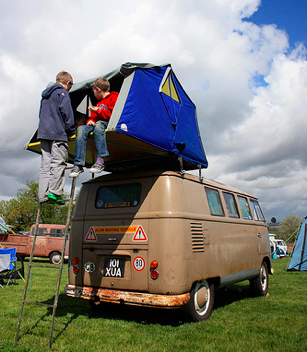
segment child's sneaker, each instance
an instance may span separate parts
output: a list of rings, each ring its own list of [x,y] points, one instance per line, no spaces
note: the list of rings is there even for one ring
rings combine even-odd
[[[79,176],[80,173],[84,172],[84,171],[83,167],[78,165],[74,165],[70,174],[69,175],[70,178],[73,178]]]
[[[96,162],[91,168],[89,171],[92,173],[99,173],[103,171],[104,169],[104,164],[100,163],[101,162]]]
[[[64,205],[65,203],[65,201],[62,201],[62,197],[58,195],[52,194],[54,193],[49,193],[48,195],[48,199],[52,201],[54,201],[58,204],[60,205]]]

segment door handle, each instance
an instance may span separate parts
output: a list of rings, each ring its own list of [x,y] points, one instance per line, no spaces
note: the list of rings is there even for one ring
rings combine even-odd
[[[261,238],[262,236],[263,235],[259,233],[257,234],[258,238]]]

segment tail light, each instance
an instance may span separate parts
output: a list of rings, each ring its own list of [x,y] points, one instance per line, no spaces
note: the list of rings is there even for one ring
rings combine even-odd
[[[154,260],[150,263],[150,275],[153,280],[155,280],[159,277],[159,273],[157,269],[158,265],[158,262]]]
[[[150,263],[150,268],[152,269],[156,269],[158,266],[158,262],[154,260]]]
[[[78,257],[74,257],[72,260],[73,267],[73,271],[76,275],[79,271],[79,269],[78,262],[79,264],[79,259]]]

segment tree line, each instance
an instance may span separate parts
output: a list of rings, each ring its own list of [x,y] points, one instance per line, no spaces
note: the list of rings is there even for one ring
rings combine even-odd
[[[0,201],[0,214],[7,224],[11,226],[14,232],[25,231],[30,230],[30,227],[35,223],[38,209],[38,183],[31,181],[27,181],[25,187],[23,187],[17,191],[17,195],[9,200],[4,200]],[[47,202],[42,205],[40,223],[59,224],[66,225],[66,220],[68,208],[68,204],[63,206]],[[65,194],[65,199],[69,199],[69,195]]]
[[[288,243],[293,243],[295,240],[300,228],[300,226],[303,220],[300,216],[294,215],[290,215],[288,216],[282,220],[276,231],[276,238],[281,239]]]

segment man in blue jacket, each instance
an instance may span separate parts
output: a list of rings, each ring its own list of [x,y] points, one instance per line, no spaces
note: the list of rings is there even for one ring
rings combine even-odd
[[[75,132],[75,122],[69,92],[73,84],[73,78],[68,72],[62,71],[56,77],[56,83],[47,88],[42,92],[42,96],[39,115],[38,140],[40,140],[42,155],[42,159],[39,176],[39,192],[38,196],[40,202],[44,202],[48,200],[59,201],[58,204],[64,204],[62,197],[65,184],[65,168],[67,164],[68,156],[68,140]]]

